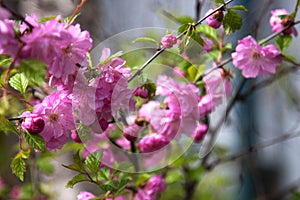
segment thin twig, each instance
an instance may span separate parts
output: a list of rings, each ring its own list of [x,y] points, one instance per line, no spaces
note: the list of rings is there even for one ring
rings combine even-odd
[[[210,163],[205,165],[206,169],[211,170],[218,165],[222,163],[233,161],[249,154],[250,153],[258,151],[260,149],[268,147],[293,138],[300,136],[300,132],[294,132],[290,133],[286,133],[270,140],[266,141],[250,146],[247,148],[237,153],[221,158],[215,160]]]
[[[140,69],[131,76],[128,80],[128,82],[131,82],[136,76],[140,75],[145,68],[156,58],[162,53],[166,50],[166,48],[162,48],[160,49],[142,65]],[[218,11],[224,9],[225,6],[235,0],[229,0],[222,5],[217,8],[207,15],[202,18],[192,25],[194,27],[199,25],[200,24],[210,16],[217,12]],[[187,29],[184,31],[176,37],[177,40],[183,37],[188,31],[188,29]]]
[[[81,2],[76,8],[69,19],[67,23],[70,24],[73,20],[74,18],[79,12],[87,1],[88,0],[82,0]]]

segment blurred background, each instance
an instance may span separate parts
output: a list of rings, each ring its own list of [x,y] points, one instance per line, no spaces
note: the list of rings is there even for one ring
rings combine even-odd
[[[300,172],[299,168],[300,160],[300,139],[296,137],[289,140],[283,141],[244,156],[240,159],[220,165],[204,175],[197,186],[197,192],[192,199],[239,199],[244,200],[256,199],[260,197],[267,197],[271,199],[283,199],[283,195],[289,191],[290,187],[294,184],[300,188]],[[221,129],[216,143],[226,151],[226,155],[241,151],[252,145],[266,141],[286,133],[299,131],[299,105],[300,99],[299,86],[300,75],[297,71],[275,81],[266,87],[258,90],[237,103],[229,116],[229,120]],[[89,0],[84,7],[76,22],[80,23],[82,28],[89,31],[95,45],[116,34],[130,29],[148,27],[159,27],[176,30],[180,25],[166,17],[165,11],[178,15],[188,15],[196,19],[204,15],[208,9],[213,8],[214,4],[212,0],[176,0],[172,1],[158,0],[96,0]],[[232,4],[243,4],[249,11],[243,15],[243,28],[224,40],[232,42],[235,47],[237,40],[249,34],[261,39],[271,34],[271,28],[269,24],[270,10],[280,8],[292,11],[297,0],[282,1],[278,0],[235,0]],[[24,16],[33,12],[39,17],[61,14],[64,18],[72,13],[79,1],[73,0],[3,0],[4,4]],[[65,154],[53,160],[54,167],[54,176],[44,178],[52,185],[51,189],[57,194],[57,199],[75,199],[79,191],[87,186],[79,185],[72,189],[66,189],[65,185],[72,175],[70,171],[63,168],[60,163],[66,163],[71,155]],[[17,139],[13,136],[5,136],[1,133],[0,140],[1,149],[6,151],[0,151],[0,172],[5,182],[12,185],[19,183],[15,177],[11,175],[9,165],[14,152],[11,146]],[[299,59],[299,37],[295,39],[287,52]],[[247,82],[244,87],[245,91],[254,84],[260,81],[255,79]],[[235,74],[235,83],[240,80],[239,73]],[[297,197],[296,193],[293,198]]]

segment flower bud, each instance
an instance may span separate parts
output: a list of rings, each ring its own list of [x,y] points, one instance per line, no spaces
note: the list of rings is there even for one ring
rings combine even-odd
[[[138,88],[134,91],[134,95],[145,99],[148,98],[148,91],[145,87],[142,87]]]
[[[77,130],[72,130],[71,133],[71,137],[74,141],[74,142],[78,143],[82,143],[82,142],[76,131]]]
[[[200,123],[196,128],[194,132],[194,142],[199,142],[203,140],[208,130],[208,126],[206,124]]]
[[[176,44],[177,39],[176,38],[175,36],[171,34],[168,34],[166,35],[162,38],[161,43],[163,48],[170,48],[175,44]]]
[[[224,15],[222,11],[220,10],[218,10],[218,11],[211,15],[206,19],[207,24],[212,27],[216,29],[220,27],[222,24],[223,19]],[[205,14],[207,15],[213,11],[213,9],[211,9]]]
[[[128,126],[123,128],[123,134],[126,139],[131,142],[135,142],[137,140],[139,131],[140,131],[140,127],[136,124],[134,124],[136,123],[132,124]]]
[[[21,116],[21,117],[25,117],[21,125],[23,129],[27,130],[29,133],[33,134],[37,134],[43,131],[45,124],[43,118],[36,114],[31,114],[30,112],[26,111]]]

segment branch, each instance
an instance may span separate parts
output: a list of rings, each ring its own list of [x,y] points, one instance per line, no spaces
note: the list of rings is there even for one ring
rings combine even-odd
[[[69,19],[67,23],[70,24],[73,20],[74,18],[79,12],[87,1],[88,0],[82,0],[81,2],[76,8]]]
[[[295,66],[293,67],[291,67],[285,68],[278,73],[280,74],[271,77],[252,86],[247,91],[242,94],[241,93],[238,97],[239,100],[243,100],[244,99],[248,96],[254,91],[260,89],[261,89],[271,84],[275,81],[281,78],[290,73],[298,70],[300,68]]]
[[[300,185],[300,178],[298,178],[298,179],[284,188],[280,190],[274,190],[276,191],[270,194],[265,195],[258,197],[258,200],[266,200],[281,199],[288,194],[298,189]]]
[[[136,76],[140,75],[145,68],[157,57],[167,49],[165,48],[161,48],[150,58],[143,64],[139,70],[128,79],[128,82],[131,82]],[[235,0],[229,0],[222,5],[217,8],[210,13],[199,20],[194,24],[192,25],[194,26],[198,26],[200,24],[210,16],[217,12],[218,11],[224,9],[225,6]],[[187,29],[184,31],[176,37],[177,40],[184,36],[188,31],[188,29]]]
[[[242,157],[249,154],[250,153],[258,151],[259,149],[274,145],[283,141],[284,141],[300,136],[300,132],[293,132],[291,133],[286,133],[270,140],[266,141],[250,146],[247,148],[235,154],[227,156],[227,157],[220,158],[213,161],[209,164],[207,164],[205,165],[206,169],[211,170],[218,165],[226,162],[233,161]]]

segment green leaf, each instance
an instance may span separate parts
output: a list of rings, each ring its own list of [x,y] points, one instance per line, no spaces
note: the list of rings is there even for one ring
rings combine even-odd
[[[242,24],[242,17],[237,13],[230,10],[228,10],[228,11],[224,17],[223,22],[223,26],[225,30],[226,34],[230,34],[241,28]]]
[[[126,177],[122,177],[119,183],[118,188],[116,192],[116,194],[118,194],[122,192],[130,181],[132,181],[132,178],[128,176]]]
[[[10,78],[9,83],[12,87],[18,91],[23,94],[26,92],[26,89],[28,85],[28,80],[25,75],[24,73],[20,73],[16,74],[12,77]]]
[[[69,181],[68,182],[66,186],[68,188],[73,188],[74,185],[80,182],[87,181],[88,181],[88,180],[85,175],[81,174],[79,174],[75,176]]]
[[[110,191],[114,191],[118,190],[119,184],[119,182],[115,180],[110,180],[105,183],[98,186],[102,189],[102,190],[106,192]]]
[[[101,168],[101,169],[97,171],[97,173],[98,175],[106,180],[109,180],[110,174],[110,172],[111,174],[110,169],[106,168]]]
[[[292,36],[290,35],[278,35],[276,38],[276,42],[280,50],[282,51],[289,46],[292,40]]]
[[[13,159],[10,166],[11,166],[12,172],[14,174],[22,181],[24,181],[24,174],[26,170],[26,164],[22,157],[21,153],[18,153]]]
[[[77,13],[70,22],[69,24],[71,24],[76,20],[78,16],[80,16],[81,13]],[[65,18],[64,21],[66,24],[68,22],[71,16],[69,16]]]
[[[214,0],[215,2],[216,3],[225,4],[225,1],[223,0]]]
[[[18,132],[15,125],[14,125],[2,115],[0,115],[0,130],[7,133],[11,132],[17,134],[18,136]]]
[[[102,155],[103,152],[101,150],[97,150],[99,151],[96,151],[91,154],[86,158],[85,163],[85,164],[89,170],[95,174],[96,174],[99,169],[100,163],[101,163]]]
[[[195,79],[197,72],[197,70],[194,65],[192,65],[188,68],[187,73],[188,77],[187,78],[192,81]]]
[[[179,34],[187,30],[190,26],[190,24],[189,23],[181,25],[178,29],[178,34]]]
[[[51,20],[56,18],[56,16],[46,16],[48,17],[44,17],[38,20],[38,23],[43,23]]]
[[[189,16],[179,16],[177,17],[176,17],[178,22],[182,24],[193,23],[196,21],[191,17]]]
[[[12,60],[11,58],[5,58],[1,60],[0,61],[0,66],[4,66],[11,65],[9,64],[13,61]]]
[[[83,169],[83,164],[80,157],[79,153],[79,149],[73,156],[73,160],[75,164],[76,165]]]
[[[140,38],[136,38],[133,42],[132,40],[132,43],[143,42],[148,42],[153,43],[157,45],[159,45],[159,42],[154,39],[155,38],[145,37],[138,37]]]
[[[29,84],[35,86],[33,85],[43,86],[47,71],[46,70],[46,65],[42,62],[38,60],[23,60],[20,64],[20,71],[23,72],[28,79],[29,80]]]
[[[45,150],[45,146],[46,144],[44,140],[40,135],[36,134],[30,134],[28,131],[24,131],[24,135],[26,143],[32,147],[41,151],[44,151]]]
[[[73,171],[82,172],[82,168],[79,166],[75,164],[72,164],[68,165],[61,165],[64,167]]]
[[[226,9],[236,10],[239,10],[247,12],[248,10],[242,5],[237,5],[233,6],[229,8]]]
[[[297,63],[297,59],[293,56],[289,54],[283,53],[282,52],[282,56],[288,60],[292,61],[293,62]]]
[[[207,37],[215,41],[218,41],[219,39],[216,29],[213,28],[206,24],[201,24],[203,25],[197,26],[196,31],[202,33]]]

